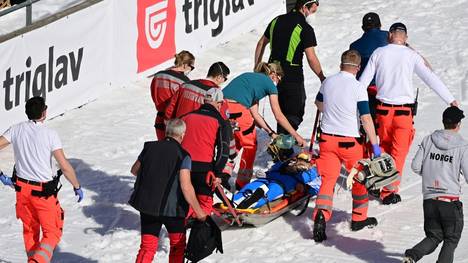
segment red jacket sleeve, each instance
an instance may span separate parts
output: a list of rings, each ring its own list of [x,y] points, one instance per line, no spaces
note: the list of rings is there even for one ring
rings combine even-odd
[[[175,118],[176,109],[181,92],[181,89],[183,88],[179,88],[174,94],[171,99],[166,109],[164,118],[165,120],[169,120]]]

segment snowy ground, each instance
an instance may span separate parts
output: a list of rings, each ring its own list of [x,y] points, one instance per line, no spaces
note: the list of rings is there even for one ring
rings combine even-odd
[[[59,196],[66,215],[63,239],[52,262],[133,262],[139,245],[139,216],[126,203],[131,192],[134,180],[129,171],[144,142],[154,138],[153,122],[155,114],[148,90],[149,80],[145,79],[124,87],[113,88],[96,101],[48,122],[49,126],[57,130],[61,136],[65,151],[77,171],[86,194],[85,201],[77,204],[70,185],[66,182]],[[392,206],[383,206],[374,201],[370,203],[369,215],[378,217],[379,223],[378,227],[354,233],[349,230],[351,203],[350,193],[338,188],[335,197],[335,212],[327,230],[329,240],[317,245],[312,239],[312,202],[305,214],[299,217],[287,215],[261,228],[233,228],[223,231],[225,254],[214,254],[203,262],[399,262],[404,250],[412,246],[423,237],[422,197],[419,177],[411,173],[407,164],[401,190],[403,202]],[[361,18],[368,10],[380,13],[384,29],[397,20],[407,24],[409,31],[409,42],[427,58],[455,96],[462,101],[462,109],[467,110],[462,91],[468,88],[468,53],[466,49],[468,24],[468,0],[443,1],[427,0],[397,1],[374,0],[322,1],[320,8],[313,21],[319,43],[318,54],[327,76],[337,72],[339,57],[352,41],[361,35]],[[258,30],[243,35],[232,41],[197,56],[196,68],[191,77],[195,78],[202,77],[211,63],[222,59],[230,68],[233,73],[230,78],[252,68],[255,44],[265,25],[259,25]],[[23,249],[20,222],[16,220],[14,210],[14,191],[0,186],[0,262],[25,262]],[[420,88],[420,110],[415,122],[417,133],[409,157],[413,156],[417,145],[425,135],[440,127],[441,113],[445,106],[438,97],[418,80],[414,84]],[[305,121],[299,130],[304,137],[310,137],[315,111],[313,100],[319,87],[319,80],[307,69],[306,74],[306,86],[309,95]],[[465,229],[455,256],[455,262],[468,262],[468,229]],[[0,152],[0,168],[10,174],[13,163],[12,148]],[[256,169],[260,171],[265,169],[268,159],[264,152],[266,134],[260,133],[260,146]],[[166,262],[169,246],[167,238],[160,246],[156,261]],[[435,262],[438,251],[424,258],[421,262]],[[266,109],[265,113],[268,120],[273,124],[272,114]],[[468,139],[468,128],[463,127],[461,133]],[[468,194],[462,199],[467,204]]]

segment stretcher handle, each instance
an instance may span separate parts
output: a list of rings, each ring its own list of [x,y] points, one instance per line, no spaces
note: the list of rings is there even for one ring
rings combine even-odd
[[[236,223],[240,226],[243,224],[240,221],[239,216],[235,210],[232,206],[229,200],[225,194],[223,189],[219,184],[215,184],[214,181],[216,178],[213,172],[211,171],[209,171],[207,175],[207,181],[209,177],[210,178],[213,186],[217,189],[219,193],[222,197],[228,208],[228,211],[232,214],[234,218]]]

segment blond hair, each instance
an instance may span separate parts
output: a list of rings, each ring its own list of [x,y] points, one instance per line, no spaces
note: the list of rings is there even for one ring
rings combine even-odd
[[[341,64],[344,66],[359,66],[361,62],[361,57],[358,51],[354,50],[348,50],[344,52],[341,57]]]
[[[278,62],[267,63],[265,62],[260,62],[257,66],[256,65],[255,72],[260,73],[262,73],[268,76],[269,75],[272,73],[274,73],[278,75],[279,77],[283,77],[284,76],[284,72],[282,68]]]
[[[175,59],[174,63],[175,67],[180,67],[184,65],[191,65],[194,63],[195,59],[194,55],[188,51],[184,50],[174,55]]]

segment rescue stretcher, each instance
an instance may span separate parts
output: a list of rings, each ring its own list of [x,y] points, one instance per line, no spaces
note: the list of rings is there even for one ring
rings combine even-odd
[[[267,204],[259,208],[255,209],[250,208],[246,209],[237,209],[232,206],[230,201],[224,193],[224,189],[220,185],[217,192],[222,192],[222,202],[215,203],[213,206],[213,212],[227,224],[231,226],[238,225],[236,226],[251,225],[257,227],[264,225],[289,212],[297,216],[302,215],[308,207],[310,201],[316,199],[316,194],[312,194],[307,191],[294,191],[285,195],[279,199],[268,202]],[[344,166],[342,166],[340,172],[341,184],[345,185],[348,172]]]
[[[284,197],[269,203],[268,204],[256,209],[239,209],[233,208],[230,204],[226,205],[223,203],[216,203],[213,207],[214,213],[230,226],[237,225],[237,226],[250,225],[258,227],[266,224],[272,221],[286,213],[290,212],[297,216],[302,215],[306,210],[310,200],[316,197],[306,193],[301,193],[297,192],[295,193]]]
[[[284,214],[290,212],[298,216],[304,213],[308,206],[310,200],[316,196],[320,187],[321,181],[314,165],[308,166],[309,168],[291,174],[282,169],[289,164],[289,162],[277,162],[268,171],[265,178],[260,178],[253,181],[246,185],[231,197],[231,201],[227,198],[221,186],[217,186],[221,201],[213,206],[214,213],[217,215],[229,225],[236,225],[240,226],[247,225],[260,226],[269,223]]]

